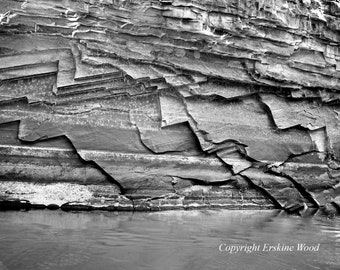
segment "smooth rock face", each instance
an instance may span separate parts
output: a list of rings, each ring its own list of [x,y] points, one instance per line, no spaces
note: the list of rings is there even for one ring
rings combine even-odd
[[[0,3],[0,198],[4,201],[27,201],[32,204],[53,204],[84,209],[99,207],[108,209],[137,210],[184,209],[196,207],[268,208],[277,207],[292,211],[299,211],[308,207],[339,208],[340,148],[340,0],[289,1],[249,0],[220,1],[152,0],[143,1],[90,0],[29,0],[25,1],[7,0]]]

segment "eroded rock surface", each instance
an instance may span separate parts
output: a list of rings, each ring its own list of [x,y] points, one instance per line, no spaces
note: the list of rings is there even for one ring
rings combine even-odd
[[[52,204],[131,209],[176,209],[198,207],[278,207],[292,212],[321,207],[333,210],[339,209],[340,147],[340,1],[313,0],[307,1],[236,0],[230,1],[138,0],[64,0],[0,1],[0,195],[3,201],[24,200],[34,204]],[[70,193],[61,194],[62,189],[75,190]]]

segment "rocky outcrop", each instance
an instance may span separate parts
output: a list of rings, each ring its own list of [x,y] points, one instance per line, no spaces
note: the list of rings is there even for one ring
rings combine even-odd
[[[206,0],[202,1],[170,0],[29,0],[23,1],[8,0],[0,2],[0,188],[2,201],[7,204],[14,200],[26,200],[30,205],[41,204],[74,205],[81,208],[134,209],[178,209],[198,207],[261,208],[281,208],[290,211],[322,207],[334,212],[339,208],[340,132],[340,1],[319,0],[255,0]]]

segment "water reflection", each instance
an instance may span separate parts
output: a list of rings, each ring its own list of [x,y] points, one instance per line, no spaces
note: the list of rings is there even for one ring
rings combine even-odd
[[[69,213],[58,211],[0,212],[0,269],[92,269],[163,269],[179,270],[191,269],[300,269],[339,269],[340,264],[339,259],[340,234],[339,219],[328,219],[320,217],[303,218],[284,215],[277,211],[224,211],[177,211],[146,213],[113,213],[109,212]],[[266,242],[269,245],[281,244],[297,246],[297,244],[316,245],[320,243],[319,252],[268,252],[261,249]],[[234,254],[218,251],[222,242],[226,246],[259,244],[261,250],[252,253],[240,252]]]

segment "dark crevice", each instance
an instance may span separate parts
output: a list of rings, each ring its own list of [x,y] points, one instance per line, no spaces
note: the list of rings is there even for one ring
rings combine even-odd
[[[94,166],[94,167],[100,171],[108,178],[110,182],[114,184],[119,188],[121,196],[122,194],[123,196],[126,192],[126,191],[118,181],[116,180],[99,165],[93,160],[84,160],[77,152],[77,154],[81,160],[88,164],[90,164]]]
[[[136,210],[135,202],[134,198],[129,196],[124,196],[131,201],[133,209],[133,212],[137,211]]]
[[[37,139],[39,140],[31,141],[26,141],[22,139],[19,138],[19,128],[18,128],[17,132],[17,136],[18,140],[23,144],[21,145],[26,145],[37,146],[37,143],[42,142],[46,142],[50,141],[51,142],[59,140],[68,141],[67,145],[72,149],[74,154],[76,154],[79,159],[85,164],[87,164],[91,165],[97,169],[106,176],[109,181],[117,186],[120,190],[120,194],[125,194],[125,190],[124,189],[118,181],[117,181],[108,173],[94,161],[92,160],[87,160],[83,159],[70,139],[65,135],[56,136],[51,138],[50,137],[42,138]],[[17,123],[20,128],[20,120],[18,121],[12,121]],[[11,123],[12,122],[9,122],[5,123],[1,123],[0,125],[5,124]]]
[[[280,209],[284,209],[278,201],[267,191],[263,188],[257,185],[248,177],[242,174],[238,174],[242,177],[249,183],[251,187],[253,187],[258,190],[267,198],[274,204],[275,208]]]
[[[226,168],[227,168],[231,171],[234,176],[235,174],[233,169],[233,165],[231,164],[226,163],[216,152],[215,154],[216,158],[220,160]]]
[[[272,126],[277,130],[279,130],[279,129],[276,123],[273,115],[269,106],[264,102],[263,101],[260,94],[257,94],[257,99],[260,103],[261,104],[263,109],[266,113],[268,118],[269,119]]]
[[[319,208],[320,206],[319,204],[307,190],[299,183],[293,178],[290,176],[282,172],[276,172],[270,169],[269,168],[268,172],[276,176],[283,177],[292,182],[294,186],[304,198],[316,208]]]
[[[332,201],[331,204],[337,211],[340,215],[340,205]]]
[[[206,152],[203,148],[200,142],[200,140],[197,134],[198,131],[206,143],[211,141],[207,138],[207,134],[204,130],[200,130],[198,127],[198,124],[196,120],[194,118],[189,112],[185,98],[179,93],[178,89],[174,88],[171,88],[172,92],[171,93],[177,98],[179,102],[181,102],[188,118],[188,120],[184,121],[183,122],[183,123],[187,122],[189,127],[194,135],[195,135],[196,140],[199,142],[200,149],[202,152]],[[192,127],[192,122],[195,125],[193,126]]]
[[[249,157],[246,155],[245,147],[249,146],[245,144],[233,139],[226,139],[222,141],[217,143],[214,143],[212,147],[206,150],[209,153],[217,152],[220,150],[222,150],[228,147],[229,146],[225,145],[229,143],[234,144],[233,146],[237,147],[238,152],[241,154],[245,155],[245,157]]]
[[[219,181],[211,182],[205,180],[194,178],[186,177],[182,177],[175,175],[177,176],[171,175],[167,175],[170,177],[175,177],[183,180],[192,181],[193,183],[193,185],[212,186],[219,186],[228,185],[234,182],[236,181],[233,179],[223,180]]]
[[[223,158],[218,155],[218,153],[216,153],[216,157],[230,170],[233,175],[239,175],[243,172],[247,170],[251,167],[253,166],[253,165],[249,167],[243,168],[245,169],[239,170],[236,174],[234,170],[234,165],[232,164],[227,163]],[[246,158],[248,159],[244,159],[251,162],[254,162],[249,160],[251,159]],[[240,161],[242,161],[241,159]]]
[[[281,166],[289,162],[290,162],[290,160],[294,158],[299,157],[310,154],[316,153],[320,153],[319,151],[315,150],[310,150],[312,151],[308,151],[297,154],[293,154],[291,153],[286,160],[282,161],[279,166]],[[273,172],[274,171],[271,171],[272,165],[273,164],[263,164],[263,166],[262,167],[267,171]]]

